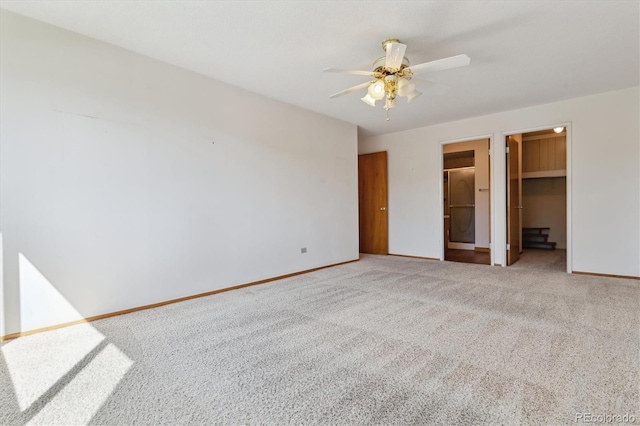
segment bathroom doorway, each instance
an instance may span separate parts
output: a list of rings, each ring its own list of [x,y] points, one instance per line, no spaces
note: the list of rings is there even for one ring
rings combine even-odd
[[[471,141],[452,143],[443,145],[443,215],[444,227],[443,242],[444,260],[469,263],[490,264],[490,211],[489,138]]]

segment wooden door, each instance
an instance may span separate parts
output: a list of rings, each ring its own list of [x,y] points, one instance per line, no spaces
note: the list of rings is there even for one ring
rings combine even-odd
[[[523,134],[515,134],[510,136],[517,143],[518,149],[517,147],[518,155],[517,153],[518,161],[518,197],[516,203],[518,211],[519,218],[518,219],[518,232],[519,254],[523,254],[523,248],[522,244],[523,240],[522,236],[523,210],[523,201],[522,196],[523,192],[522,187],[523,159],[524,150],[523,139]]]
[[[519,144],[516,138],[509,136],[507,139],[507,237],[507,265],[511,265],[519,259],[520,247],[521,212],[520,197],[521,174],[519,156]]]
[[[359,202],[359,244],[361,253],[382,254],[388,254],[388,228],[387,205],[387,153],[383,152],[358,155]]]

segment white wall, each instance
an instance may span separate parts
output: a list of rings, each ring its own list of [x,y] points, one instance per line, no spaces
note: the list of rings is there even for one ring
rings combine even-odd
[[[627,89],[479,117],[359,140],[359,153],[388,150],[389,194],[389,244],[391,252],[430,257],[440,257],[442,242],[440,201],[440,145],[443,141],[472,138],[493,133],[492,194],[494,261],[501,264],[505,261],[505,162],[504,133],[515,133],[568,124],[567,143],[572,155],[568,168],[567,184],[573,189],[570,204],[572,249],[569,253],[572,270],[598,273],[640,276],[640,113],[639,88]]]
[[[144,305],[358,258],[357,167],[357,126],[258,96],[187,71],[70,32],[1,11],[1,105],[0,220],[3,242],[4,323],[0,335]],[[48,293],[32,290],[50,285]],[[65,298],[73,309],[65,309]]]
[[[490,179],[489,166],[489,139],[480,140],[447,144],[443,145],[443,153],[447,153],[474,150],[475,176],[474,180],[475,188],[475,247],[480,248],[489,248],[490,238],[490,192],[486,191],[480,191],[480,189],[486,189],[490,188],[489,177]]]
[[[557,243],[556,248],[561,249],[566,249],[566,177],[556,177],[554,178],[541,178],[523,179],[522,184],[522,203],[523,207],[522,214],[522,225],[524,228],[549,227],[549,236],[548,241]]]

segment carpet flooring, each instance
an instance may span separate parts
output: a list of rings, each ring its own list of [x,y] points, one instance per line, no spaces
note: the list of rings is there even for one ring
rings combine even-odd
[[[2,343],[0,361],[0,424],[106,424],[110,425],[229,424],[576,424],[576,415],[632,415],[640,423],[640,281],[569,275],[552,267],[535,269],[496,267],[363,254],[361,261],[252,287],[26,337]]]
[[[519,256],[519,260],[509,267],[512,270],[527,269],[533,271],[542,270],[562,272],[567,272],[567,255],[566,250],[562,249],[551,250],[533,249],[525,249]]]

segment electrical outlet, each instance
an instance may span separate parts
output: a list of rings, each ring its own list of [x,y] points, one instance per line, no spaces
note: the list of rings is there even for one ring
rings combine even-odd
[[[307,249],[308,248],[304,247],[302,249],[301,247],[301,252],[302,254],[307,253]]]

